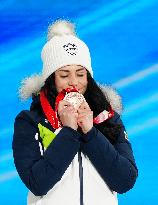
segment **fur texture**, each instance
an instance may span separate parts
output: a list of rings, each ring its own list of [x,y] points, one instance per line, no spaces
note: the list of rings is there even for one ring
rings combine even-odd
[[[72,23],[68,21],[64,20],[58,20],[52,24],[48,27],[48,32],[47,37],[48,41],[54,37],[55,36],[69,35],[73,35],[76,36],[75,29],[75,25]]]
[[[34,74],[36,75],[33,75],[24,79],[21,83],[21,87],[19,89],[19,96],[22,100],[26,100],[30,97],[31,97],[33,93],[35,93],[39,92],[41,88],[44,84],[44,79],[43,81],[42,75]]]
[[[119,114],[121,114],[123,109],[122,103],[122,99],[121,97],[115,89],[111,86],[104,84],[100,84],[98,83],[99,86],[103,92],[107,100],[110,104],[113,109],[114,110]]]
[[[19,90],[19,96],[22,100],[26,100],[30,97],[31,97],[33,93],[38,93],[43,85],[44,85],[44,81],[41,75],[37,75],[37,74],[30,77],[26,78],[22,81],[22,82],[21,86]],[[98,83],[99,86],[103,92],[107,100],[110,104],[113,109],[114,110],[119,114],[123,113],[122,112],[122,101],[121,97],[113,87],[105,84],[100,84]]]

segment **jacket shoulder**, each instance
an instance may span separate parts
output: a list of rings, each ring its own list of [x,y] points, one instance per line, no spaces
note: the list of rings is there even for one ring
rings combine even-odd
[[[40,116],[37,112],[33,111],[25,110],[23,110],[16,116],[15,121],[19,119],[23,119],[24,120],[29,121],[36,124],[37,123],[41,121],[42,117],[43,116]]]

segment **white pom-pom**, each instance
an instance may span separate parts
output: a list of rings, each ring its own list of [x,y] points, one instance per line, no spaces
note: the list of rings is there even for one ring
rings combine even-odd
[[[39,92],[42,86],[44,85],[44,81],[41,75],[34,74],[36,75],[33,75],[30,77],[25,78],[21,83],[21,86],[19,90],[19,97],[23,100],[25,100],[32,96],[33,93],[35,93]]]
[[[64,20],[58,20],[56,21],[48,27],[48,33],[47,37],[48,41],[55,36],[69,35],[73,35],[75,36],[76,34],[75,29],[75,25],[72,23],[68,21]]]

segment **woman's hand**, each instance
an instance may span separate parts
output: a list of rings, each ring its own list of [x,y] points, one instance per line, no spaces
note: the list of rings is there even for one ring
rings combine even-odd
[[[59,102],[58,109],[58,114],[60,118],[60,120],[63,126],[67,126],[73,128],[71,129],[77,130],[78,127],[77,120],[78,115],[77,110],[76,111],[73,105],[72,105],[68,102],[64,100],[62,100]]]
[[[87,102],[83,102],[80,106],[78,110],[78,121],[77,119],[78,124],[81,128],[84,134],[85,134],[89,131],[90,131],[93,126],[93,110],[92,112]]]

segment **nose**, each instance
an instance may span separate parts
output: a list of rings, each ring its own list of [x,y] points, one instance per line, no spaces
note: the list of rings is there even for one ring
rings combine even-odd
[[[78,81],[75,75],[72,75],[69,79],[69,86],[77,87]]]

